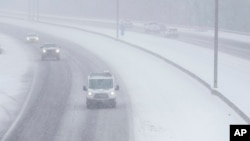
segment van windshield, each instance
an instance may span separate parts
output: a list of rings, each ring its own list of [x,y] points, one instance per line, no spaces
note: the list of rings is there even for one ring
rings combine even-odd
[[[111,79],[90,79],[89,82],[89,88],[92,89],[109,89],[113,88],[113,80]]]

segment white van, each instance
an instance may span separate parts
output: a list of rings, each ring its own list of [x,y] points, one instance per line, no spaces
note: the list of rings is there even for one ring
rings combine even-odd
[[[88,82],[87,86],[84,86],[82,90],[87,91],[86,100],[86,104],[87,108],[90,108],[94,106],[98,103],[108,104],[112,107],[115,108],[116,106],[116,91],[119,90],[119,86],[117,85],[116,85],[114,77],[110,72],[104,72],[100,73],[91,73],[88,77]]]

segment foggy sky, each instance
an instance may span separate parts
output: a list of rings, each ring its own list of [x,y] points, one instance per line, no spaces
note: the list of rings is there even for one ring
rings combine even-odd
[[[120,4],[120,10],[119,8],[121,18],[129,18],[137,20],[152,21],[157,21],[164,22],[170,24],[176,24],[207,27],[212,27],[214,22],[214,0],[119,0]],[[39,0],[39,5],[40,13],[48,14],[69,16],[80,17],[90,17],[103,18],[114,19],[116,16],[116,8],[117,0]],[[250,0],[220,0],[220,26],[224,28],[232,29],[237,30],[245,30],[250,31],[250,20],[249,16],[250,10]],[[35,5],[36,0],[0,0],[0,8],[5,9],[21,11],[28,11],[31,5]]]

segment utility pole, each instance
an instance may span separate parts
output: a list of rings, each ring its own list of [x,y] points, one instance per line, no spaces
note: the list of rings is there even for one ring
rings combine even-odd
[[[117,6],[116,13],[117,13],[116,18],[116,39],[119,39],[119,0],[117,0],[117,1],[116,5],[117,4],[116,8]]]
[[[40,9],[39,4],[39,0],[36,0],[37,4],[36,3],[37,12],[36,10],[37,14],[36,12],[37,20],[38,21],[39,21],[39,17]]]
[[[36,10],[35,4],[35,0],[29,0],[30,4],[30,20],[34,21],[35,19],[35,8]]]
[[[35,21],[36,19],[36,0],[32,0],[33,4],[32,2],[32,20]]]
[[[212,87],[217,88],[218,86],[218,32],[219,16],[219,0],[215,0],[215,18],[214,33],[214,86]]]
[[[34,18],[34,0],[29,0],[29,10],[28,14],[29,20],[33,20]]]
[[[28,3],[28,11],[27,16],[28,14],[28,20],[30,20],[30,19],[31,15],[30,17],[31,13],[30,15],[31,11],[31,0],[29,0]]]

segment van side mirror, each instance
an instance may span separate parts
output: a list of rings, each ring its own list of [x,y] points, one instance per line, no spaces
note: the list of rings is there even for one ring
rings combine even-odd
[[[83,90],[86,91],[87,91],[87,90],[86,86],[83,86]]]
[[[115,90],[119,90],[119,85],[116,85]]]

